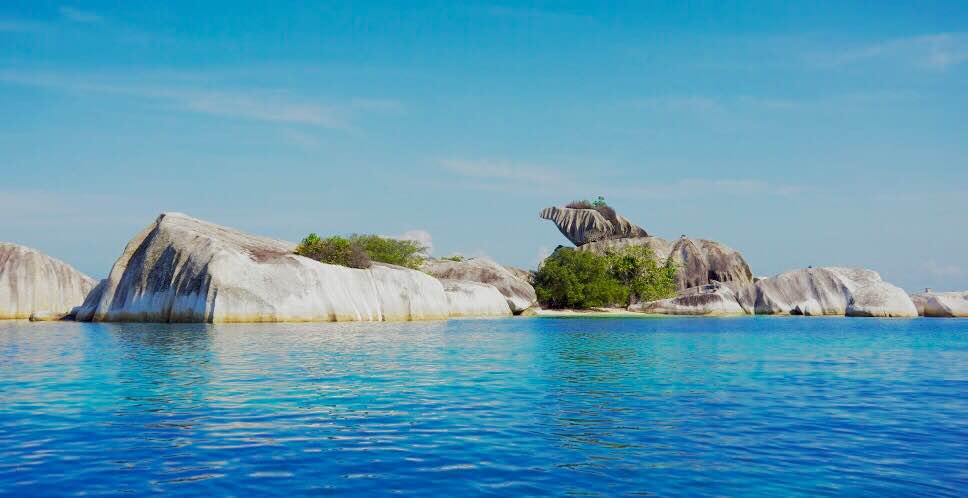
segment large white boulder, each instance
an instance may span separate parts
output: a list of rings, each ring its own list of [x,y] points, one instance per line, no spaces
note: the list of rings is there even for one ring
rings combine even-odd
[[[476,282],[457,280],[442,280],[448,303],[449,317],[477,317],[500,316],[509,316],[513,313],[504,295],[493,285]]]
[[[0,243],[0,319],[27,319],[36,314],[36,318],[55,319],[63,317],[74,307],[82,303],[86,295],[97,282],[67,264],[28,247],[9,243]]]
[[[443,259],[435,259],[426,261],[420,269],[439,279],[470,281],[493,285],[505,297],[512,312],[517,313],[536,305],[537,299],[535,291],[531,284],[521,278],[514,272],[487,258],[479,257],[458,261]]]
[[[919,315],[927,317],[968,317],[968,291],[960,292],[931,292],[915,293],[910,296],[918,311]]]
[[[449,314],[449,302],[443,286],[437,279],[416,270],[377,264],[369,269],[357,269],[325,264],[293,254],[294,244],[251,235],[176,213],[162,215],[129,243],[108,276],[76,311],[76,319],[85,321],[222,322],[341,321],[417,320],[446,318]]]
[[[681,292],[676,296],[668,299],[638,303],[631,306],[627,310],[648,313],[674,315],[691,315],[714,316],[745,315],[747,311],[740,305],[733,290],[719,282],[691,288]]]
[[[577,246],[599,240],[635,237],[645,237],[649,234],[643,229],[633,224],[627,219],[608,208],[602,210],[561,207],[548,207],[539,212],[540,217],[554,222],[562,234]],[[602,213],[608,213],[609,217]]]
[[[877,272],[865,269],[826,267],[795,270],[760,280],[737,290],[738,300],[745,310],[758,314],[784,314],[813,316],[826,315],[882,317],[918,317],[914,303],[902,289],[883,281]]]

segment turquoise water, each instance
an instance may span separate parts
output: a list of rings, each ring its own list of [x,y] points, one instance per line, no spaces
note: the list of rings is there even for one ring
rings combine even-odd
[[[435,496],[553,494],[956,496],[968,489],[968,320],[895,320],[756,317],[729,319],[511,319],[392,324],[208,325],[96,324],[0,322],[0,495],[138,495],[153,492],[180,495],[418,494]]]

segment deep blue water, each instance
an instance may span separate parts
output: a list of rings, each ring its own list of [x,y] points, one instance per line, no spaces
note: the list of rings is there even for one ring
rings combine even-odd
[[[729,319],[515,319],[392,324],[217,325],[95,324],[0,322],[0,495],[129,494],[162,493],[188,495],[418,494],[440,496],[541,494],[955,496],[968,490],[968,320],[895,320],[756,317]]]

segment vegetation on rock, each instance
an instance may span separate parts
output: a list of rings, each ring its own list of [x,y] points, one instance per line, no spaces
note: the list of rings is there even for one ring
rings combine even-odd
[[[534,286],[540,303],[547,308],[582,308],[625,305],[637,300],[653,300],[674,296],[676,265],[668,258],[664,264],[658,263],[653,252],[648,247],[634,246],[601,256],[587,251],[561,248],[545,260],[535,275]]]
[[[333,236],[324,239],[312,232],[297,246],[295,253],[324,263],[340,265],[355,268],[369,268],[373,261],[386,263],[416,269],[426,260],[426,248],[415,241],[386,238],[375,235],[354,234],[349,237]]]

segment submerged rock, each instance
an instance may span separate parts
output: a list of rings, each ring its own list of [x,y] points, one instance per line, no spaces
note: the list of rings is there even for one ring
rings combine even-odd
[[[420,269],[439,279],[470,281],[493,285],[505,297],[512,312],[518,313],[536,304],[537,300],[535,291],[530,283],[520,278],[512,271],[487,258],[480,257],[457,261],[442,259],[427,260]]]
[[[739,304],[746,310],[755,314],[826,315],[883,317],[914,317],[918,314],[913,302],[903,290],[882,280],[879,274],[873,270],[830,267],[795,270],[760,280],[737,291]]]
[[[968,291],[960,292],[925,292],[912,294],[910,296],[916,307],[920,316],[931,317],[968,317]]]
[[[643,229],[633,224],[627,219],[611,212],[615,216],[607,217],[595,209],[582,209],[562,207],[549,207],[540,211],[539,217],[553,221],[564,236],[577,246],[596,241],[610,239],[617,239],[633,237],[647,237],[648,233]]]
[[[629,311],[635,311],[649,313],[675,315],[703,315],[708,316],[741,315],[747,314],[746,310],[740,305],[733,290],[726,286],[717,282],[712,284],[691,288],[679,293],[676,297],[667,299],[635,304],[629,307]]]
[[[162,215],[129,243],[113,267],[110,274],[75,312],[77,320],[91,321],[204,322],[361,321],[443,319],[451,313],[448,297],[440,281],[420,271],[380,264],[368,269],[355,269],[321,263],[292,253],[295,244],[248,234],[176,213]],[[465,314],[470,307],[462,305],[460,312]]]
[[[504,295],[493,285],[476,282],[457,280],[442,280],[448,303],[449,317],[495,316],[509,316],[513,313]]]
[[[0,319],[27,319],[36,313],[38,317],[46,317],[56,315],[63,317],[74,307],[82,303],[86,295],[95,285],[96,281],[85,275],[67,264],[28,247],[9,243],[0,243]]]

